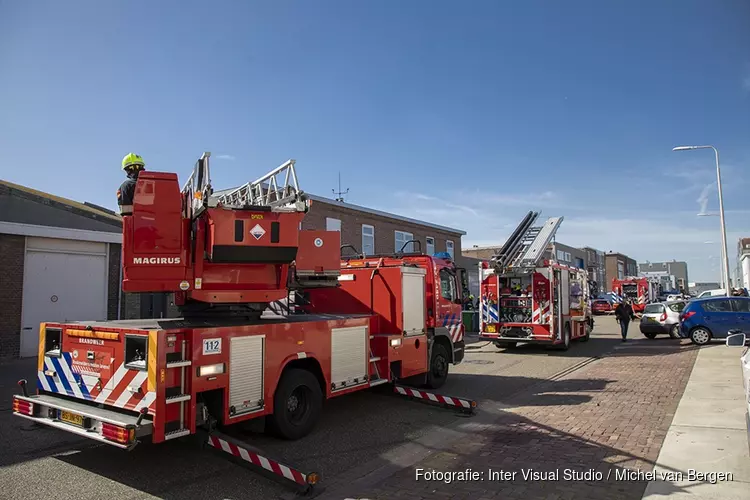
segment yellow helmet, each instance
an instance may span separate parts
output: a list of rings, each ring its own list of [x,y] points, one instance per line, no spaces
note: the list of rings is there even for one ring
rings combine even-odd
[[[125,170],[131,167],[139,166],[144,169],[145,164],[141,156],[134,153],[130,153],[124,157],[122,161],[122,168]]]

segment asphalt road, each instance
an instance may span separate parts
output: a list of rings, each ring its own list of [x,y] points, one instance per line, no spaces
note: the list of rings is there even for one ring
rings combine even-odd
[[[20,378],[34,379],[35,360],[20,360],[0,365],[0,498],[29,499],[47,498],[84,500],[161,498],[170,499],[267,499],[290,496],[289,488],[225,459],[222,454],[200,448],[193,440],[139,446],[129,453],[44,427],[38,427],[10,413],[11,395],[17,390],[16,381]],[[258,425],[253,424],[231,430],[231,435],[265,451],[267,455],[304,472],[319,472],[323,485],[377,465],[379,458],[406,444],[434,437],[463,418],[452,411],[429,406],[398,397],[377,388],[370,392],[354,394],[332,400],[326,404],[320,424],[312,434],[297,442],[278,441],[264,435]],[[469,345],[464,362],[453,369],[441,393],[472,398],[486,405],[501,403],[520,391],[532,391],[538,383],[572,370],[620,345],[617,325],[611,317],[598,317],[592,338],[588,343],[574,343],[568,352],[548,351],[538,347],[522,345],[510,350],[499,350],[491,344],[475,341]],[[631,325],[631,336],[635,342],[649,342],[638,331],[638,322]],[[654,342],[671,341],[665,338]]]

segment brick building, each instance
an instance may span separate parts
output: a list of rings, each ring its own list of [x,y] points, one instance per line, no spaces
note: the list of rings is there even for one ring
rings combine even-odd
[[[408,241],[415,240],[420,242],[422,251],[430,255],[441,252],[447,252],[455,258],[461,255],[461,237],[467,233],[460,230],[426,222],[318,196],[307,194],[313,202],[310,212],[303,218],[302,229],[340,230],[342,245],[349,244],[368,255],[376,253],[391,253],[401,250]],[[411,243],[406,246],[405,251],[417,251],[419,246]]]
[[[612,291],[612,280],[616,278],[621,279],[627,276],[637,276],[638,272],[637,262],[633,259],[623,254],[615,252],[607,252],[605,255],[605,273],[606,291]]]
[[[587,271],[591,280],[604,289],[603,284],[606,280],[605,259],[605,253],[592,247],[583,247],[582,250],[587,254],[585,259]]]

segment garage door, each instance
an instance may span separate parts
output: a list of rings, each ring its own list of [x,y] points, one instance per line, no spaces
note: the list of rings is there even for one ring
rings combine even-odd
[[[91,320],[105,320],[107,313],[107,243],[101,243],[43,238],[27,237],[22,306],[22,325],[20,354],[24,357],[37,355],[39,323],[44,322]]]

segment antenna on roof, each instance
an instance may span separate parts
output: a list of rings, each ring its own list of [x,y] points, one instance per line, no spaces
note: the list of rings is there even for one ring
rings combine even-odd
[[[344,202],[344,199],[342,195],[348,194],[349,190],[349,188],[346,189],[346,191],[341,191],[341,176],[339,171],[338,176],[338,187],[339,191],[332,189],[334,195],[339,195],[334,199],[339,202]]]

